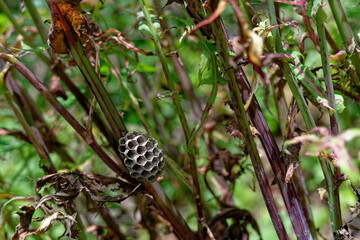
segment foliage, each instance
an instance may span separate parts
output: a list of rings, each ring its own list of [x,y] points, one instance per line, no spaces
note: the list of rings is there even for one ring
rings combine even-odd
[[[360,145],[360,60],[358,11],[359,4],[356,0],[342,1],[303,0],[287,1],[213,0],[205,1],[181,0],[169,1],[151,0],[96,1],[90,0],[36,0],[10,1],[0,0],[0,186],[0,239],[52,239],[59,238],[100,239],[235,239],[352,239],[358,236]],[[163,173],[155,181],[132,177],[127,170],[147,169],[136,156],[153,158],[154,152],[164,152],[166,164]],[[138,132],[153,145],[128,140],[126,153],[118,151],[119,139],[131,132]],[[138,155],[127,156],[134,150]]]

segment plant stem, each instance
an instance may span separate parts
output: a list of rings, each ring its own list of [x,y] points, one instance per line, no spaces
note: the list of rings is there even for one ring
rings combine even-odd
[[[297,103],[302,114],[305,122],[308,129],[315,127],[315,123],[308,107],[295,78],[294,77],[289,67],[286,63],[280,63],[280,68],[283,69],[285,77]],[[271,31],[274,38],[276,53],[284,53],[284,48],[283,50],[279,29],[274,27]],[[271,1],[267,1],[268,9],[270,17],[270,24],[278,25],[275,10],[274,0],[269,0]]]
[[[73,128],[97,154],[110,168],[122,177],[126,179],[131,183],[136,184],[133,179],[120,168],[103,150],[96,142],[91,133],[89,134],[86,130],[60,103],[52,94],[40,81],[25,65],[12,55],[0,53],[0,58],[12,64],[12,66],[18,70],[44,97],[60,114]]]
[[[4,0],[0,0],[0,10],[3,12],[13,25],[17,32],[21,34],[23,36],[24,42],[28,45],[33,48],[36,48],[36,46],[34,43],[26,33],[22,30],[21,26],[17,23],[15,19],[12,15],[11,12],[5,3]],[[41,53],[37,53],[38,56],[46,63],[50,66],[49,62],[50,62],[48,58],[44,55]]]
[[[79,90],[69,77],[65,73],[62,64],[51,51],[47,51],[50,54],[51,60],[41,53],[36,53],[43,61],[54,73],[58,75],[63,82],[74,95],[84,109],[89,113],[90,105],[86,98]],[[32,1],[26,0],[25,3],[34,21],[41,36],[43,43],[47,43],[47,32],[37,10]],[[21,27],[12,16],[10,11],[7,7],[3,0],[0,0],[0,10],[2,10],[8,18],[13,24],[15,28],[24,38],[24,42],[33,48],[36,48],[36,46],[26,33],[22,29]],[[108,125],[102,120],[96,112],[94,115],[94,120],[97,125],[102,131],[115,150],[117,149],[117,143],[110,130]]]
[[[259,183],[262,194],[275,229],[278,235],[279,239],[289,239],[287,233],[280,216],[272,194],[270,185],[268,181],[259,155],[248,123],[247,118],[243,104],[241,94],[237,84],[234,69],[230,67],[229,60],[227,41],[223,31],[221,31],[222,27],[220,23],[219,25],[220,20],[216,20],[213,29],[218,51],[222,59],[223,69],[229,69],[227,73],[229,80],[228,86],[231,95],[232,101],[236,116],[236,119],[240,127],[240,129],[245,139],[245,143],[250,155],[257,179]]]
[[[45,145],[43,144],[44,142],[41,138],[39,133],[37,129],[35,127],[31,127],[26,120],[24,116],[18,107],[14,102],[14,100],[7,88],[6,80],[6,76],[5,78],[4,85],[5,92],[4,90],[4,95],[20,123],[24,129],[29,139],[38,153],[41,159],[48,162],[50,166],[46,169],[49,174],[57,172],[50,158],[49,152]],[[34,132],[37,131],[37,134]]]
[[[320,48],[320,51],[323,69],[324,74],[324,78],[326,85],[327,99],[330,107],[334,109],[333,112],[329,111],[330,117],[330,129],[332,135],[338,135],[339,132],[338,125],[337,113],[335,107],[335,100],[333,84],[331,74],[331,70],[329,62],[328,53],[325,30],[324,25],[324,14],[323,9],[321,6],[318,11],[316,16],[317,20],[316,22],[318,31],[318,36]],[[339,186],[331,184],[328,189],[329,195],[329,204],[330,212],[331,219],[333,232],[335,238],[336,236],[335,232],[342,226],[341,214],[339,190]],[[332,183],[334,183],[341,178],[341,172],[339,167],[333,164],[335,179],[331,176]],[[335,194],[330,194],[330,191],[334,193]]]
[[[190,229],[187,224],[173,204],[167,197],[164,192],[159,183],[156,182],[152,183],[145,181],[143,183],[149,194],[153,196],[155,201],[166,217],[171,223],[174,230],[179,238],[183,240],[193,240],[197,239],[193,233]]]
[[[312,116],[303,96],[295,79],[287,63],[280,63],[280,67],[283,69],[285,77],[290,88],[298,105],[308,129],[309,130],[313,129],[316,126]],[[329,195],[333,195],[328,199],[330,200],[329,205],[334,207],[330,207],[331,215],[335,215],[341,211],[337,209],[339,206],[334,202],[339,197],[335,197],[336,193],[333,188],[334,185],[332,172],[329,164],[325,158],[319,157],[320,164],[326,181]],[[276,52],[280,53],[284,53],[281,41],[280,33],[278,28],[274,28],[271,30],[274,38]],[[276,19],[274,0],[269,0],[267,1],[270,18],[270,24],[277,24],[277,17]],[[325,42],[325,32],[323,40]],[[335,213],[332,212],[335,211]]]
[[[111,128],[116,139],[118,139],[123,136],[123,134],[127,132],[125,125],[122,118],[116,108],[111,98],[98,74],[95,71],[87,57],[84,51],[80,41],[76,36],[59,9],[56,3],[53,3],[53,5],[49,4],[50,8],[54,7],[55,12],[58,16],[63,29],[65,33],[66,38],[70,52],[78,66],[88,84],[95,96]]]
[[[359,49],[359,45],[355,37],[348,21],[341,3],[339,0],[329,0],[328,2],[330,6],[333,15],[335,19],[338,30],[341,36],[345,46],[347,53],[350,54],[350,58],[355,67],[356,74],[358,78],[359,82],[360,80],[360,53],[355,49]]]
[[[169,44],[168,51],[174,51],[179,55],[172,54],[170,57],[175,69],[180,81],[182,87],[190,103],[193,113],[195,117],[200,118],[202,110],[201,107],[201,103],[199,99],[196,95],[188,73],[182,63],[182,59],[179,53],[175,42],[176,38],[173,35],[171,31],[168,31],[169,27],[168,25],[167,18],[160,18],[159,20],[162,29],[164,33],[167,37],[167,41]],[[163,10],[160,3],[160,0],[155,0],[154,3],[157,11],[159,15],[163,15]]]
[[[153,36],[153,39],[155,46],[156,53],[158,56],[162,65],[164,75],[168,83],[170,90],[175,93],[172,97],[172,99],[179,117],[183,129],[187,144],[187,153],[189,158],[190,164],[193,183],[195,188],[194,191],[198,219],[198,228],[199,238],[203,239],[203,230],[204,217],[202,207],[201,193],[197,167],[195,157],[195,153],[189,146],[191,135],[189,127],[183,110],[180,103],[180,97],[176,90],[173,82],[170,76],[170,72],[166,62],[165,56],[162,50],[159,39],[159,35],[156,31],[151,19],[149,12],[144,4],[143,0],[139,0],[139,3],[144,14],[144,16],[148,24],[150,30]]]
[[[40,15],[37,10],[37,9],[32,0],[24,0],[25,5],[36,25],[39,33],[43,42],[46,43],[48,38],[47,33],[47,31],[45,25],[42,20]]]
[[[76,36],[59,9],[56,3],[53,3],[48,0],[49,8],[55,10],[59,18],[64,31],[69,49],[83,75],[95,96],[103,112],[107,119],[115,137],[117,139],[126,134],[127,130],[122,118],[118,112],[115,106],[97,73],[94,70],[90,62],[85,55],[83,48],[77,36]],[[193,232],[192,232],[175,207],[172,202],[168,199],[163,190],[157,183],[150,183],[146,181],[142,181],[147,191],[152,194],[159,207],[165,214],[179,236],[187,236],[185,237],[193,236]],[[86,139],[97,146],[98,146],[92,134],[89,134],[90,139]],[[103,160],[106,164],[109,161],[105,155]],[[128,173],[122,172],[122,175],[129,177]],[[121,169],[118,164],[114,170]],[[130,182],[135,182],[132,178]],[[115,162],[111,162],[108,164],[112,164]],[[122,164],[122,169],[125,169]],[[189,239],[188,237],[183,239]]]

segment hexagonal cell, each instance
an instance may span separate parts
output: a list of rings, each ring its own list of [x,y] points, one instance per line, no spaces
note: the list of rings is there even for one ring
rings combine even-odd
[[[163,161],[161,162],[159,162],[158,167],[161,169],[163,169],[164,165],[165,165]]]
[[[147,178],[152,174],[150,172],[144,171],[141,173],[141,176],[145,178],[145,179],[149,179]]]
[[[155,156],[159,156],[160,150],[158,148],[154,148],[153,151],[153,153]]]
[[[137,153],[142,155],[143,154],[146,152],[146,147],[144,146],[138,146],[137,149]]]
[[[154,167],[151,171],[152,174],[155,175],[156,175],[159,170],[159,168],[158,167]]]
[[[148,141],[145,146],[147,150],[151,150],[154,146],[150,141]]]
[[[136,141],[134,140],[127,142],[127,145],[129,149],[133,149],[138,145]]]
[[[146,162],[148,160],[143,156],[138,156],[137,160],[136,158],[137,164],[138,164],[143,166]]]
[[[125,136],[127,140],[130,140],[133,139],[136,135],[137,137],[136,132],[133,132],[129,133]]]
[[[149,180],[151,182],[156,180],[158,178],[155,176],[151,176],[148,178],[148,182]]]
[[[149,140],[153,146],[157,145],[157,141],[155,139],[151,138]]]
[[[132,158],[132,159],[136,156],[138,155],[136,151],[134,150],[129,150],[127,154],[126,154],[128,158]]]
[[[144,145],[146,141],[146,137],[142,135],[140,136],[136,139],[136,140],[139,145],[142,144],[140,145]]]
[[[140,173],[135,172],[131,172],[130,174],[132,177],[137,179],[137,178],[141,177]]]
[[[153,163],[149,162],[147,162],[144,166],[145,169],[149,171],[150,170],[154,167]]]
[[[132,167],[135,163],[132,159],[128,159],[128,158],[124,160],[124,164],[128,167]]]
[[[157,157],[153,157],[152,161],[153,165],[158,165],[158,162],[161,160]]]
[[[132,167],[132,171],[133,170],[137,172],[140,172],[143,168],[143,167],[137,164],[133,164],[135,165]]]
[[[153,153],[148,151],[148,152],[145,153],[146,160],[147,159],[151,161],[153,156]]]
[[[125,144],[126,141],[124,137],[123,137],[119,139],[119,144],[121,145]]]
[[[118,149],[120,152],[124,153],[126,150],[126,146],[124,145],[120,145]]]

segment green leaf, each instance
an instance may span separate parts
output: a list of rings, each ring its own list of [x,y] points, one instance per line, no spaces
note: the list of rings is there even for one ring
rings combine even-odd
[[[49,48],[49,45],[47,43],[37,46],[39,47],[33,48],[32,48],[24,43],[22,44],[22,48],[15,48],[13,47],[11,48],[19,51],[32,52],[39,54],[45,51]]]
[[[335,94],[335,106],[337,113],[341,113],[345,108],[344,102],[344,98],[340,95],[339,94]]]
[[[151,73],[155,72],[159,70],[158,68],[153,66],[141,63],[139,63],[139,65],[137,67],[137,72],[150,73]]]
[[[291,54],[294,58],[294,65],[289,65],[292,69],[296,78],[306,89],[309,93],[309,94],[305,96],[316,106],[321,105],[329,109],[331,113],[335,112],[335,109],[331,108],[329,104],[327,98],[326,100],[326,95],[325,90],[322,85],[318,78],[310,71],[310,69],[301,63],[300,59],[305,57],[300,53],[295,51]]]
[[[200,67],[198,73],[199,85],[205,84],[204,83],[203,76],[205,72],[210,70],[209,63],[209,58],[208,54],[204,53],[202,54],[201,55]]]
[[[313,21],[315,18],[316,14],[320,6],[321,6],[322,0],[312,0],[308,1],[308,3],[306,7],[306,13],[308,17],[313,18],[314,18]]]
[[[213,65],[212,60],[210,56],[210,54],[205,52],[201,56],[200,66],[198,74],[199,81],[199,85],[204,85],[202,84],[210,85],[214,84],[215,78],[214,71],[216,71],[216,79],[219,83],[220,85],[224,86],[226,83],[224,79],[222,78],[221,74],[218,69],[219,68],[213,69]]]
[[[152,34],[146,22],[147,21],[142,20],[139,24],[139,28],[138,28],[142,33],[151,37],[152,37]]]

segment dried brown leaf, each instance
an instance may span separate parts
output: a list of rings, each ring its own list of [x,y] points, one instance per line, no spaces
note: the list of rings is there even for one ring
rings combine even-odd
[[[32,205],[30,206],[23,206],[19,208],[21,211],[25,211],[25,213],[21,212],[16,212],[19,216],[19,223],[16,227],[15,233],[12,236],[12,240],[22,240],[26,238],[27,236],[32,235],[36,235],[36,231],[32,230],[30,230],[32,219],[32,217],[35,211],[35,209]]]
[[[49,32],[49,36],[48,43],[55,53],[62,54],[67,54],[69,51],[66,43],[65,34],[59,19],[59,16],[55,13],[54,8],[54,4],[58,4],[57,5],[61,13],[67,21],[76,35],[80,40],[83,45],[87,45],[89,39],[90,29],[86,19],[83,14],[82,10],[79,5],[79,1],[61,1],[47,0],[50,9],[51,17],[52,24]]]

